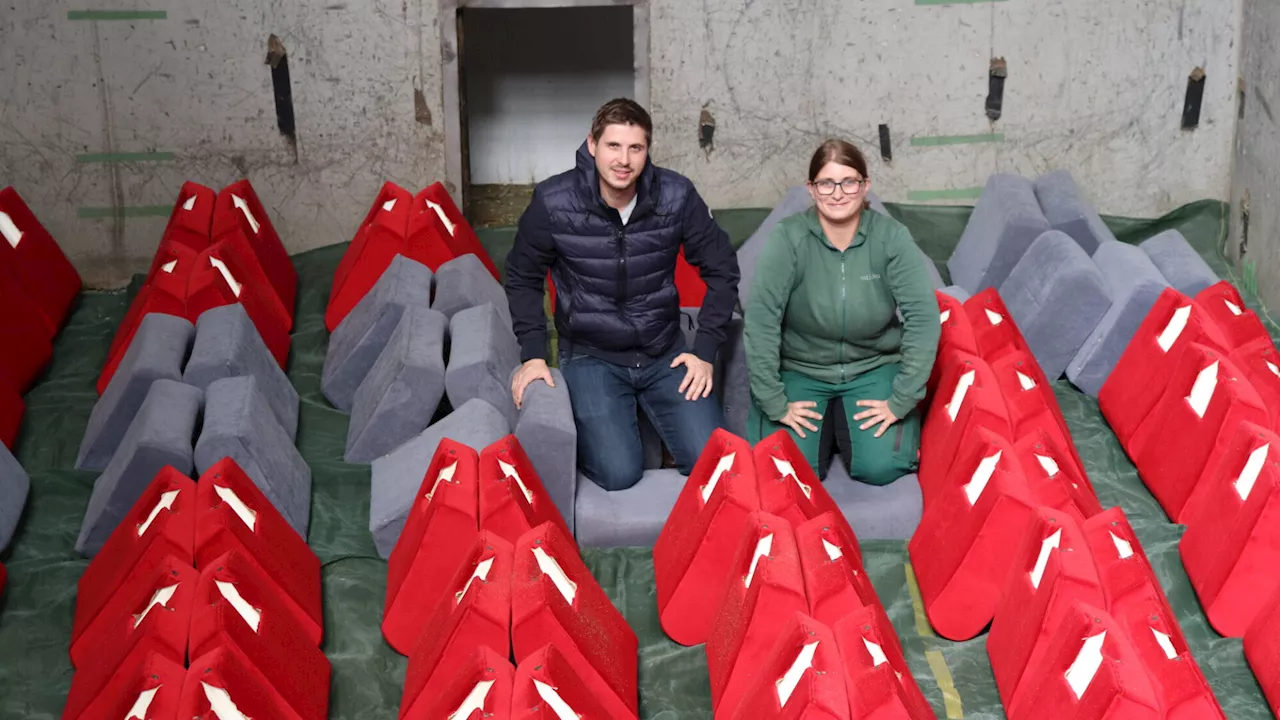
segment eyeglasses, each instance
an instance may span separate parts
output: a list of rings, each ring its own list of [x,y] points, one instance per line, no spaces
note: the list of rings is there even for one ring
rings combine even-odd
[[[855,179],[849,178],[838,183],[832,180],[821,180],[809,183],[815,187],[818,193],[822,195],[833,195],[837,186],[841,188],[845,194],[853,194],[861,190],[867,183],[868,179]]]

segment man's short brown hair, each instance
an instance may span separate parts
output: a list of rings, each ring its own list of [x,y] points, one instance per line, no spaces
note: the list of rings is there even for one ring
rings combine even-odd
[[[616,98],[604,104],[596,113],[591,128],[591,136],[594,141],[598,142],[605,128],[609,125],[633,125],[641,127],[645,131],[646,143],[651,143],[652,123],[650,116],[646,110],[633,100],[625,98]]]

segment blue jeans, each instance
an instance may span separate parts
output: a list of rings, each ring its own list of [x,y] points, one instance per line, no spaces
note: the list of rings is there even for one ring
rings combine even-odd
[[[682,343],[676,349],[645,367],[636,368],[619,365],[581,354],[561,355],[559,368],[568,386],[577,432],[578,463],[582,472],[599,486],[610,491],[628,489],[640,480],[645,468],[636,406],[643,410],[674,458],[681,473],[689,475],[713,431],[723,425],[723,414],[715,392],[707,397],[690,401],[678,390],[687,372],[686,366],[670,367],[675,357],[685,350]]]

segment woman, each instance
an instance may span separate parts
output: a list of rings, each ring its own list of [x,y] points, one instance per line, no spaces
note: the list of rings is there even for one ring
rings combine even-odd
[[[935,358],[940,332],[936,296],[922,255],[906,227],[885,214],[870,210],[866,199],[870,186],[865,157],[856,147],[842,140],[828,140],[817,149],[810,162],[808,187],[816,205],[777,224],[762,251],[745,315],[745,342],[753,403],[748,421],[748,439],[753,443],[781,428],[787,428],[817,473],[821,421],[832,398],[841,398],[849,420],[851,458],[845,458],[853,478],[873,485],[884,485],[917,469],[921,419],[917,404],[922,400]]]

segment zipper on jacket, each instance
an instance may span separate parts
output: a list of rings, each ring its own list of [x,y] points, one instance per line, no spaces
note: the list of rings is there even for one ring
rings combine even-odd
[[[847,291],[845,259],[846,255],[844,251],[840,251],[840,256],[841,278],[841,291],[840,295],[841,313],[842,317],[841,322],[841,335],[839,345],[839,359],[841,383],[843,384],[846,380],[845,373],[845,363],[844,358],[845,340],[847,329],[847,303],[846,299]]]

